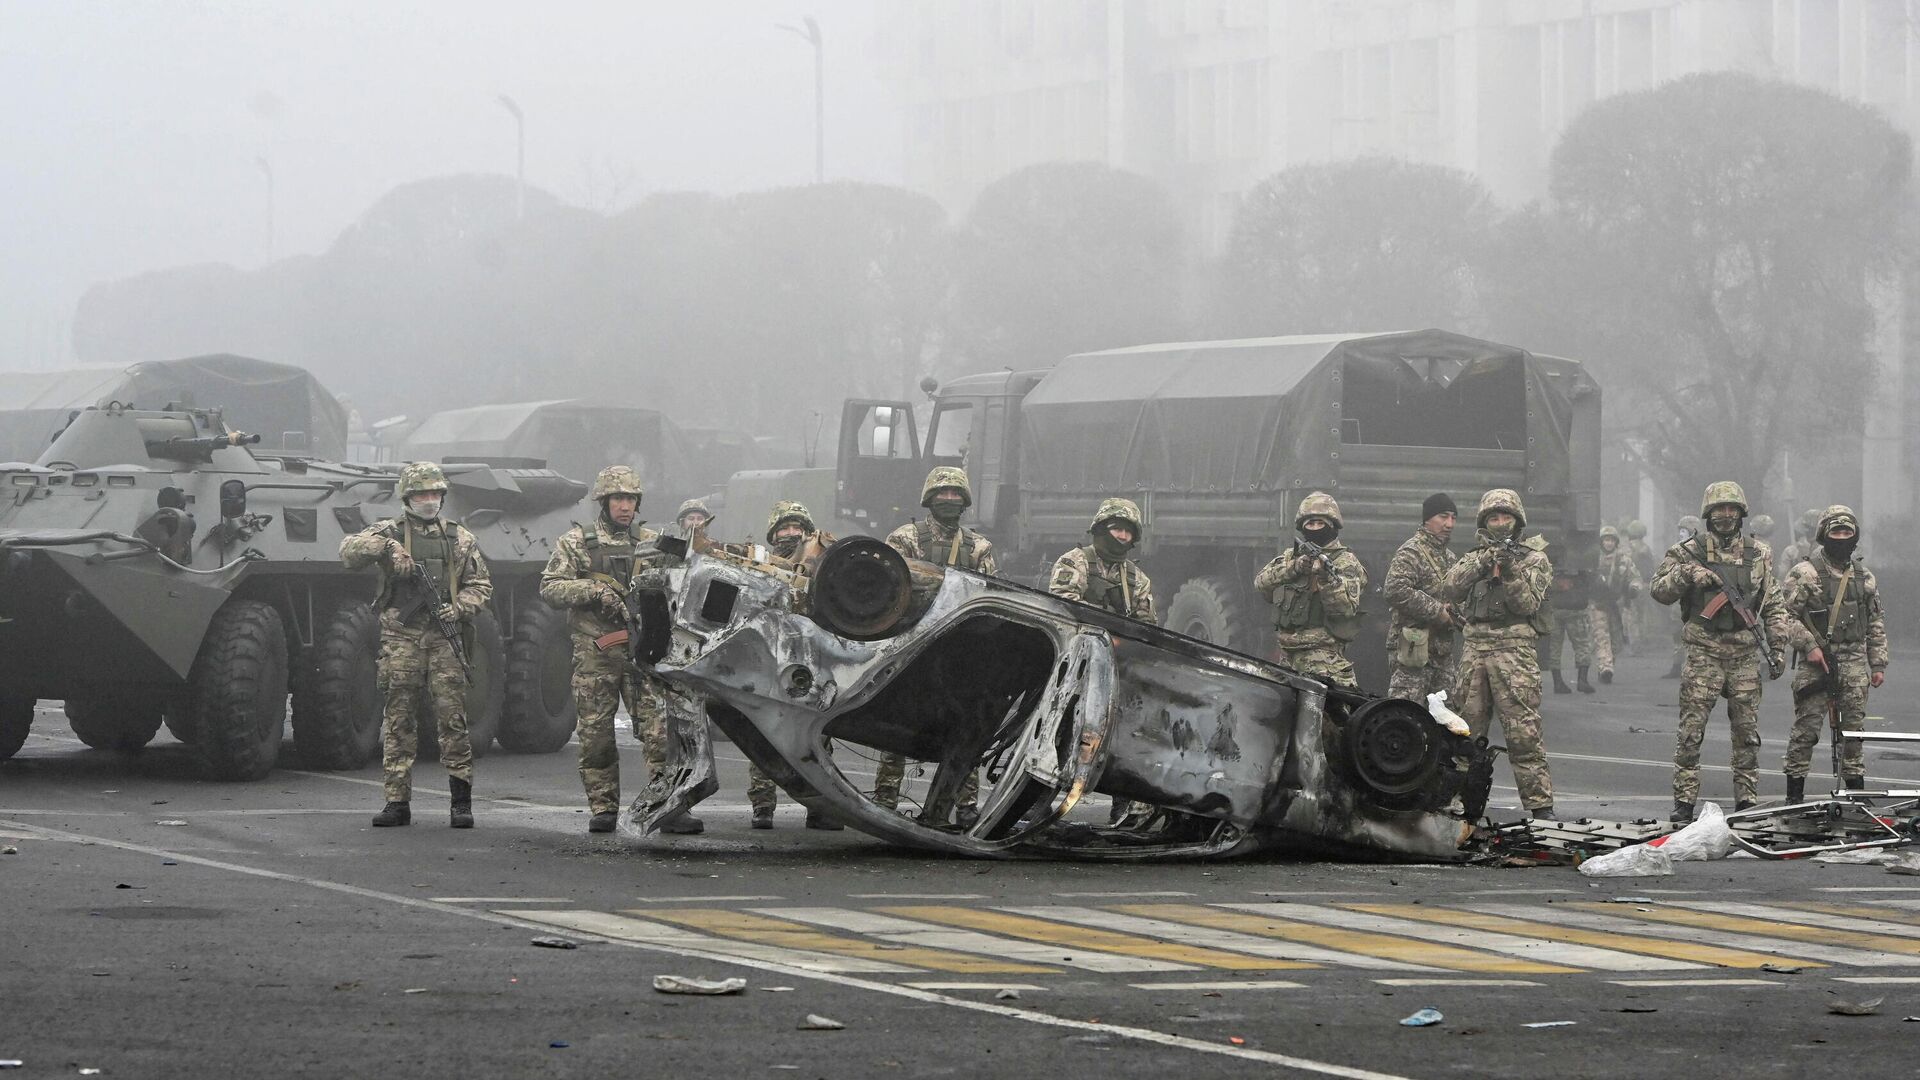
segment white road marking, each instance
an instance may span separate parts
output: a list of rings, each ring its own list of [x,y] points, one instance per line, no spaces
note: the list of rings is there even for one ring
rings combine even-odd
[[[1089,899],[1151,897],[1192,897],[1193,893],[1185,891],[1111,891],[1109,892],[1057,892],[1050,895],[1062,898]]]
[[[638,902],[653,904],[696,904],[718,902],[780,901],[786,898],[778,895],[700,895],[649,897],[638,897]]]
[[[1195,971],[1196,966],[1133,956],[1076,949],[1070,957],[1063,954],[1063,946],[1002,938],[977,931],[952,928],[888,915],[828,907],[774,908],[755,908],[760,914],[849,931],[897,944],[986,955],[1046,965],[1061,965],[1094,971],[1111,972]]]
[[[458,904],[549,904],[572,903],[570,898],[558,897],[435,897],[430,899],[435,903]]]
[[[1537,981],[1514,979],[1433,978],[1378,978],[1371,980],[1378,984],[1399,987],[1473,987],[1477,986],[1500,987],[1535,987],[1545,985]]]
[[[1262,957],[1333,965],[1342,967],[1397,971],[1439,971],[1434,967],[1359,954],[1308,944],[1085,907],[1052,906],[1044,907],[1008,907],[1001,909],[1022,915],[1165,940],[1184,945],[1237,952]],[[1272,905],[1249,905],[1263,912],[1270,912]]]
[[[964,893],[941,894],[937,893],[848,893],[848,897],[854,899],[917,900],[955,900],[984,899],[986,894]]]
[[[1920,984],[1920,976],[1834,976],[1832,980],[1859,984],[1903,985]]]
[[[1821,892],[1842,893],[1891,892],[1920,892],[1920,887],[1912,886],[1855,886],[1853,887],[1817,887],[1813,891]]]
[[[1607,971],[1639,971],[1699,969],[1709,966],[1698,963],[1624,953],[1589,946],[1404,919],[1370,913],[1310,905],[1225,904],[1220,906],[1267,915],[1373,933],[1389,934],[1424,941],[1444,943],[1542,962]]]
[[[1193,991],[1303,989],[1307,984],[1282,980],[1263,980],[1257,981],[1172,982],[1127,984],[1132,988],[1144,990],[1174,990]]]
[[[1508,917],[1630,935],[1680,940],[1854,967],[1910,967],[1920,962],[1920,958],[1857,948],[1831,946],[1770,937],[1634,919],[1552,905],[1531,906],[1495,904],[1473,905],[1473,910]]]
[[[1126,1039],[1355,1080],[1408,1080],[1396,1075],[1125,1025],[1075,1020],[1008,1005],[945,996],[936,992],[832,973],[811,971],[780,963],[741,957],[726,959],[730,964],[984,1014],[1005,1017],[1047,1027]],[[420,898],[179,853],[169,849],[27,825],[23,823],[0,821],[0,825],[30,830],[52,839],[71,839],[246,875],[274,880],[521,929],[547,929],[521,913],[505,914],[431,902]],[[661,943],[608,938],[615,945],[695,959],[709,959],[704,951]]]
[[[741,958],[769,961],[808,971],[852,973],[920,973],[923,969],[907,965],[707,935],[678,926],[599,911],[577,910],[573,911],[515,912],[518,917],[573,931],[644,944],[654,944],[699,951],[714,959]]]
[[[1845,931],[1908,938],[1920,938],[1920,926],[1821,912],[1746,903],[1718,903],[1703,901],[1666,901],[1667,906],[1704,912]],[[1920,955],[1914,961],[1920,964]]]
[[[989,991],[1009,990],[1028,991],[1043,991],[1047,988],[1035,984],[1013,983],[928,982],[904,982],[899,985],[925,990],[966,990]]]
[[[1719,986],[1755,986],[1776,987],[1786,985],[1781,982],[1759,979],[1726,978],[1710,979],[1697,979],[1651,980],[1608,980],[1611,984],[1626,987],[1696,987]]]

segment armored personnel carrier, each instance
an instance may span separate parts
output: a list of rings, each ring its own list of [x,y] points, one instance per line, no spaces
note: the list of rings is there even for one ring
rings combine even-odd
[[[378,757],[381,705],[375,670],[379,634],[371,573],[346,571],[336,555],[342,537],[400,511],[392,493],[400,467],[349,464],[249,449],[259,437],[228,430],[219,411],[170,407],[153,411],[112,405],[79,411],[35,463],[0,463],[0,760],[24,743],[38,699],[62,699],[75,733],[91,747],[129,749],[146,745],[163,725],[196,749],[215,778],[257,780],[274,767],[290,715],[294,745],[307,768],[352,769]],[[476,754],[496,740],[509,751],[550,752],[565,744],[575,726],[565,617],[538,599],[538,578],[555,538],[569,525],[586,487],[550,469],[448,465],[448,513],[475,532],[496,585],[491,608],[475,619],[469,653],[474,681],[467,710]]]

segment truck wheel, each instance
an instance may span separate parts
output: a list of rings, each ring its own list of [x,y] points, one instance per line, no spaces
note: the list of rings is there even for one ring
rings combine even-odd
[[[64,711],[75,734],[83,743],[94,749],[128,751],[144,747],[155,737],[162,723],[162,703],[157,699],[150,700],[110,694],[98,697],[69,699],[64,704]]]
[[[283,623],[272,606],[259,601],[229,600],[212,618],[190,673],[190,699],[187,708],[196,748],[214,778],[224,780],[256,780],[267,776],[275,763],[286,724],[288,681],[287,645]]]
[[[553,753],[568,743],[575,729],[577,716],[572,691],[572,645],[564,613],[543,604],[526,605],[516,619],[507,653],[505,709],[498,737],[503,748],[516,753]]]
[[[486,754],[499,730],[504,682],[504,651],[497,619],[489,608],[477,614],[472,622],[471,645],[467,659],[470,671],[470,682],[464,706],[468,723],[472,756],[477,760]],[[436,719],[429,703],[423,702],[417,727],[416,762],[437,762],[440,756]]]
[[[13,756],[23,746],[29,732],[35,714],[36,698],[5,696],[0,698],[0,760],[5,760]]]
[[[379,618],[368,604],[353,602],[339,609],[327,620],[311,648],[302,653],[304,664],[292,692],[292,725],[294,742],[303,763],[310,768],[326,770],[356,769],[379,756],[382,700],[377,683],[377,659],[380,640]]]
[[[1250,653],[1259,647],[1254,620],[1240,589],[1220,576],[1205,576],[1190,579],[1182,584],[1167,606],[1163,622],[1165,627],[1190,637]]]

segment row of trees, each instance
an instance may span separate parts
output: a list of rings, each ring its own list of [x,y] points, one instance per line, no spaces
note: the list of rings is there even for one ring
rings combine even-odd
[[[723,196],[662,194],[609,217],[532,193],[521,219],[508,180],[457,176],[404,186],[378,203],[325,253],[246,273],[220,267],[185,268],[102,286],[87,295],[76,317],[75,346],[92,363],[236,350],[307,365],[378,412],[583,394],[661,404],[690,424],[726,424],[787,434],[849,394],[898,394],[924,374],[1042,365],[1070,352],[1166,339],[1447,326],[1589,361],[1601,379],[1627,446],[1685,490],[1728,471],[1760,483],[1782,446],[1813,447],[1854,432],[1873,376],[1871,289],[1892,271],[1902,250],[1910,155],[1908,140],[1876,112],[1813,89],[1717,73],[1599,102],[1570,125],[1552,155],[1549,199],[1525,208],[1503,208],[1472,175],[1383,157],[1294,167],[1248,193],[1220,256],[1197,258],[1167,194],[1148,179],[1093,163],[1050,163],[1023,169],[988,187],[955,223],[929,197],[894,187],[841,183]]]

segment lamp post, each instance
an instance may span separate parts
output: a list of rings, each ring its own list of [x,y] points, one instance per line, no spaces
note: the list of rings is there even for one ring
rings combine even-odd
[[[256,156],[256,164],[265,181],[266,260],[269,264],[274,260],[275,248],[275,176],[270,162],[265,156]]]
[[[500,94],[497,99],[499,103],[514,119],[516,126],[516,192],[517,196],[516,211],[517,219],[524,220],[526,203],[525,198],[525,134],[524,115],[521,108],[513,98],[505,94]]]
[[[817,20],[811,16],[804,16],[801,27],[790,24],[778,24],[779,28],[795,34],[808,42],[814,52],[815,82],[815,165],[816,183],[824,183],[824,64],[823,37]]]

